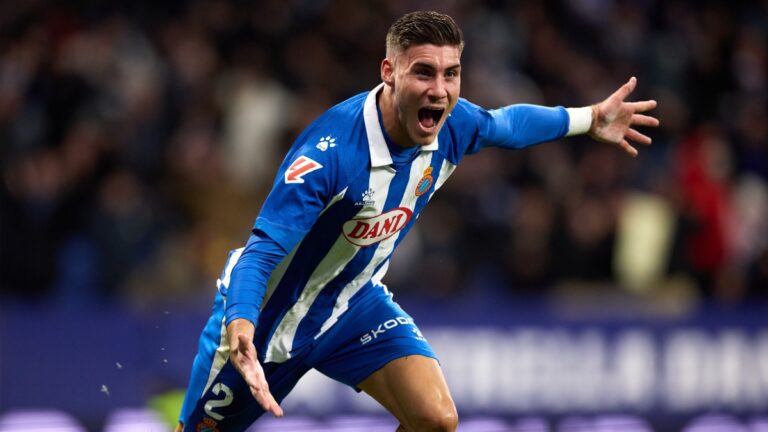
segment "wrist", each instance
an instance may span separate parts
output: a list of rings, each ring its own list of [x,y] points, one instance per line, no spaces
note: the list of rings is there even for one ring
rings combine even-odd
[[[591,110],[591,122],[590,127],[588,133],[591,134],[595,132],[596,131],[597,123],[599,116],[599,106],[598,104],[594,104],[590,106]]]
[[[565,108],[569,116],[569,121],[568,130],[565,136],[570,136],[583,134],[591,132],[595,123],[596,114],[595,111],[595,106],[587,106],[589,107],[571,108]]]
[[[231,342],[234,338],[236,340],[239,334],[243,334],[250,339],[253,339],[255,328],[254,324],[250,321],[244,318],[235,318],[226,326],[228,338]]]

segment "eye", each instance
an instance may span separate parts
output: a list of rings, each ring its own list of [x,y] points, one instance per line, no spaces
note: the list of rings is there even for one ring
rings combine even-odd
[[[458,70],[453,69],[446,72],[445,75],[446,78],[456,78],[460,75],[459,74]]]

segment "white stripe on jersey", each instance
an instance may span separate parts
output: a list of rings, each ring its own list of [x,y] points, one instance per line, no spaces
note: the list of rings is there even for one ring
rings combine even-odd
[[[372,258],[366,267],[349,283],[343,288],[337,299],[330,317],[324,323],[315,338],[319,337],[327,331],[349,307],[349,300],[373,277],[373,273],[382,262],[389,257],[400,235],[400,230],[394,235],[380,242]],[[418,197],[415,193],[418,184],[424,174],[424,170],[430,165],[433,154],[432,152],[421,152],[417,158],[412,162],[408,183],[405,188],[399,207],[406,207],[414,210]],[[379,280],[382,279],[387,266],[385,265],[376,274]]]
[[[229,258],[224,272],[223,279],[217,279],[217,287],[220,291],[223,286],[225,289],[227,289],[231,280],[231,274],[233,270],[235,265],[238,261],[243,252],[244,248],[239,248],[234,250],[233,250]]]
[[[271,362],[283,362],[289,359],[295,336],[299,325],[306,315],[322,289],[340,273],[359,251],[360,247],[352,244],[341,235],[315,269],[303,289],[298,300],[283,317],[270,339],[264,361]],[[383,210],[387,197],[390,184],[396,173],[390,166],[372,169],[369,182],[369,187],[377,192],[374,206],[365,206],[357,213],[358,217],[380,214]],[[284,262],[291,262],[287,258]],[[286,269],[282,269],[283,274]]]
[[[220,339],[214,355],[206,384],[200,396],[201,398],[207,391],[216,377],[229,359],[229,349],[226,326],[226,316],[223,315],[220,330]],[[223,278],[217,280],[217,288],[221,291],[222,287],[227,289],[231,281],[231,274],[236,264],[242,255],[244,248],[239,248],[232,251],[229,257],[225,267]],[[223,296],[225,304],[226,306],[226,296]]]
[[[261,305],[261,310],[263,310],[279,283],[282,279],[289,265],[293,259],[302,242],[300,241],[293,249],[276,267],[273,271],[268,280],[264,298]],[[331,200],[321,212],[321,216],[329,208],[344,197],[349,187],[347,187],[331,199]]]
[[[372,276],[371,280],[374,284],[383,286],[382,280],[386,273],[389,267],[390,262],[391,261],[387,260],[376,273]]]
[[[226,320],[226,315],[222,319],[220,334],[220,339],[214,355],[207,382],[200,396],[201,399],[208,390],[221,370],[226,364],[229,358],[229,349],[227,333],[225,322]],[[226,304],[226,298],[224,298],[225,306]]]

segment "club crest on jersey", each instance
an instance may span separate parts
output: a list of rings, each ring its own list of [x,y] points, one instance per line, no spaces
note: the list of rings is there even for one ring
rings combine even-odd
[[[202,422],[198,424],[196,428],[196,432],[220,432],[217,426],[217,422],[212,419],[206,417],[202,419]]]
[[[322,168],[323,166],[319,163],[305,156],[301,156],[292,163],[286,170],[284,175],[286,184],[297,183],[304,183],[303,176],[311,172]]]
[[[415,195],[420,196],[424,194],[429,190],[432,185],[433,181],[433,177],[431,175],[433,171],[431,166],[425,169],[423,173],[423,177],[419,181],[416,186]]]
[[[343,234],[346,240],[355,245],[365,247],[379,242],[394,235],[405,227],[411,219],[413,213],[410,208],[403,207],[399,207],[373,217],[367,218],[355,218],[344,223],[342,228]]]

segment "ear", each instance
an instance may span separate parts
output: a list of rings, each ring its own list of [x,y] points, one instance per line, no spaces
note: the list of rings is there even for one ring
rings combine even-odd
[[[387,86],[394,87],[395,80],[394,79],[394,65],[390,59],[384,58],[381,64],[381,79]]]

